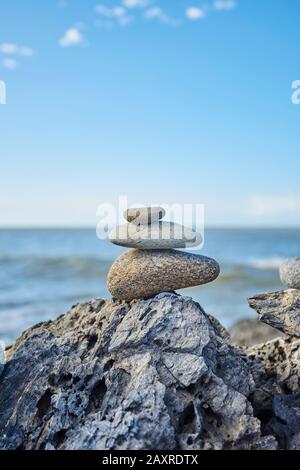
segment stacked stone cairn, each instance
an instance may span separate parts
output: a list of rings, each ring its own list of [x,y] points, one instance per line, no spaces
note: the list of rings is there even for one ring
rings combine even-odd
[[[132,249],[121,255],[113,264],[108,275],[108,288],[113,298],[128,301],[135,299],[148,298],[162,292],[172,292],[176,290],[205,284],[214,281],[220,273],[219,265],[214,259],[192,253],[177,250],[181,249],[199,246],[202,241],[202,235],[193,230],[178,224],[162,220],[166,214],[164,209],[160,207],[141,208],[129,209],[123,213],[127,224],[118,226],[109,234],[109,240],[114,244]]]

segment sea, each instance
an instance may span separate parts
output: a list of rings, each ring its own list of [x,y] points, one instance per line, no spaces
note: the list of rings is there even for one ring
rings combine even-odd
[[[113,245],[106,240],[98,240],[95,229],[1,229],[0,234],[0,341],[7,345],[11,343],[27,328],[39,322],[53,320],[70,309],[74,304],[96,298],[110,298],[106,283],[107,273],[112,263],[125,249]],[[199,253],[216,259],[221,267],[221,274],[215,282],[200,287],[178,291],[184,295],[190,296],[201,304],[205,311],[217,317],[225,327],[229,328],[240,319],[254,317],[256,313],[248,307],[247,298],[260,293],[282,289],[278,269],[282,261],[289,257],[300,255],[300,229],[206,229],[205,234],[205,243]]]

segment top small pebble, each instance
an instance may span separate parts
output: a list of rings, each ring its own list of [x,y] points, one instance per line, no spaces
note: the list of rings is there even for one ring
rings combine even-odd
[[[295,257],[297,258],[291,258],[285,261],[280,267],[280,277],[282,282],[290,288],[295,289],[300,289],[300,257]]]
[[[155,223],[159,221],[164,218],[166,213],[164,209],[160,207],[146,207],[144,208],[134,208],[126,210],[123,215],[125,220],[136,225],[150,225]]]

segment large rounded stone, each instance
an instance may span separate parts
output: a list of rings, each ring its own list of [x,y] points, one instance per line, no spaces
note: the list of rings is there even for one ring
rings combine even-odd
[[[128,224],[119,226],[112,230],[109,236],[109,240],[114,244],[130,248],[137,248],[145,250],[154,249],[163,249],[186,248],[195,247],[201,244],[202,240],[201,234],[191,229],[175,223],[162,221],[155,224],[138,226],[134,224]]]
[[[290,288],[296,289],[300,289],[300,257],[295,257],[297,258],[291,258],[284,262],[280,267],[280,277],[282,282]]]
[[[132,250],[120,256],[113,264],[108,275],[108,289],[114,298],[130,301],[131,300],[141,298],[146,298],[161,292],[175,290],[205,284],[214,280],[218,277],[220,270],[218,263],[213,259],[199,255],[172,250]]]
[[[148,207],[146,208],[134,208],[126,210],[123,215],[126,220],[131,223],[138,225],[149,225],[155,223],[164,218],[166,213],[164,209],[160,207]]]

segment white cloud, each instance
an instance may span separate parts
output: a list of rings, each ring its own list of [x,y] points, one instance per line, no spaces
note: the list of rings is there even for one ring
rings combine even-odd
[[[151,0],[122,0],[123,5],[128,8],[144,7],[150,4],[151,2]]]
[[[106,19],[106,21],[96,21],[99,26],[105,26],[109,27],[113,26],[114,22],[121,26],[125,26],[132,22],[133,18],[127,14],[127,9],[122,6],[117,6],[110,8],[104,5],[96,5],[95,11],[100,15]]]
[[[0,52],[7,55],[17,55],[29,58],[33,56],[35,51],[31,48],[26,46],[20,46],[16,44],[7,42],[5,43],[0,44]]]
[[[204,9],[196,7],[190,7],[186,9],[186,17],[190,20],[195,20],[202,19],[205,17],[205,13]]]
[[[124,7],[120,6],[118,6],[110,8],[104,5],[97,5],[95,9],[97,13],[108,18],[119,18],[126,15],[126,10]]]
[[[11,58],[4,58],[2,62],[2,66],[9,70],[15,70],[17,66],[17,61]]]
[[[59,42],[60,46],[66,48],[72,46],[80,45],[84,43],[84,38],[82,34],[78,28],[77,27],[73,27],[73,28],[68,29],[65,33],[59,40]]]
[[[4,43],[0,44],[0,52],[2,52],[4,54],[16,54],[18,49],[18,46],[16,44],[10,43]]]
[[[235,1],[233,0],[215,0],[213,7],[217,10],[231,10],[235,8],[236,8],[237,5]]]
[[[147,9],[145,13],[145,18],[148,20],[157,20],[163,23],[174,25],[178,24],[178,20],[175,20],[177,19],[171,17],[167,14],[159,7],[153,7],[148,9]]]

